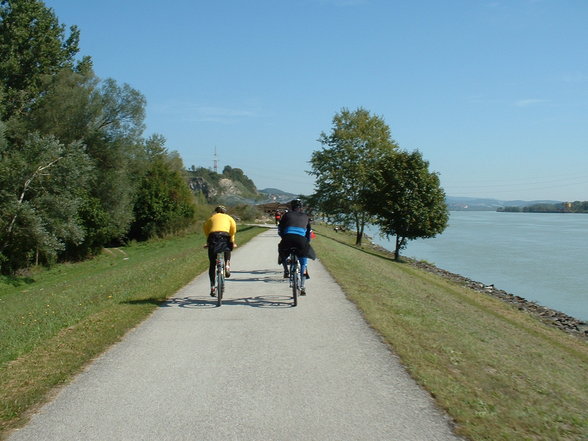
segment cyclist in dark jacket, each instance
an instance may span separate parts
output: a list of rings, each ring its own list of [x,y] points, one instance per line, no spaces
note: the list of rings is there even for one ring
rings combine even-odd
[[[314,251],[310,245],[311,229],[309,216],[302,211],[302,203],[298,198],[290,202],[291,210],[283,215],[278,225],[278,233],[282,239],[278,246],[279,258],[279,262],[284,266],[284,278],[289,277],[288,269],[286,260],[289,254],[290,249],[295,248],[301,264],[301,274],[307,275],[307,258],[316,259]],[[305,294],[304,282],[305,278],[303,275],[301,282],[301,294]]]

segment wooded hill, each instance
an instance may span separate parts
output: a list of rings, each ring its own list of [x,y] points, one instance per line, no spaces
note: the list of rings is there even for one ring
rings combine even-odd
[[[245,204],[254,205],[258,205],[273,201],[282,202],[286,202],[298,196],[293,194],[276,189],[270,189],[258,190],[255,184],[250,178],[246,176],[242,169],[233,167],[226,165],[221,173],[206,168],[193,166],[187,171],[189,184],[190,187],[197,197],[202,197],[210,204],[220,203],[231,206]]]
[[[566,202],[551,204],[545,203],[537,204],[521,207],[502,207],[496,210],[502,212],[518,212],[541,213],[588,213],[588,201],[576,201],[574,202]]]

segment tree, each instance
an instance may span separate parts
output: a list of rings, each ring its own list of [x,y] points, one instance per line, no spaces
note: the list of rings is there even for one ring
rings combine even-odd
[[[98,80],[89,65],[79,72],[63,69],[51,77],[47,77],[47,90],[37,101],[35,106],[22,121],[18,130],[12,125],[12,138],[16,141],[34,131],[55,136],[64,143],[82,141],[95,166],[88,178],[92,184],[84,196],[84,203],[79,214],[85,229],[87,242],[78,245],[68,244],[68,258],[81,258],[88,253],[94,253],[102,246],[123,241],[133,220],[133,208],[135,195],[141,179],[148,167],[144,142],[141,136],[144,129],[145,99],[142,94],[126,84],[120,86],[114,79]]]
[[[449,214],[445,199],[445,193],[441,187],[438,175],[428,170],[429,164],[418,150],[411,153],[401,151],[390,154],[383,158],[376,171],[374,178],[378,190],[368,195],[368,210],[376,219],[382,233],[387,236],[396,236],[395,259],[399,260],[400,250],[405,247],[407,240],[433,237],[443,232],[447,225]]]
[[[163,146],[163,138],[144,139],[145,97],[127,84],[120,85],[113,79],[101,80],[95,76],[89,56],[77,61],[79,34],[77,27],[72,26],[67,33],[54,14],[41,0],[0,0],[0,270],[10,271],[31,264],[31,254],[45,263],[60,257],[83,258],[106,245],[123,241],[128,237],[130,225],[137,227],[136,219],[152,222],[141,230],[145,236],[170,232],[181,227],[193,214],[192,197],[185,180],[182,161],[176,152],[168,153]],[[142,196],[153,204],[144,210],[136,204]]]
[[[67,242],[80,243],[84,238],[84,231],[77,213],[83,201],[82,195],[86,189],[87,180],[91,164],[80,142],[64,145],[53,137],[43,137],[37,134],[28,137],[23,148],[11,148],[4,138],[0,137],[0,271],[8,273],[35,263],[46,263],[54,261],[65,248]]]
[[[313,152],[311,160],[312,171],[308,172],[316,177],[315,191],[310,199],[314,208],[324,213],[332,220],[348,225],[354,225],[356,230],[356,244],[361,245],[364,229],[371,216],[367,210],[366,197],[376,189],[372,177],[379,161],[398,147],[391,137],[389,128],[381,117],[373,116],[365,109],[359,108],[354,112],[344,109],[333,117],[333,126],[329,134],[322,132],[318,141],[323,145],[322,150]]]
[[[136,192],[146,168],[145,145],[141,135],[144,129],[145,99],[142,94],[126,84],[119,86],[113,79],[108,79],[98,87],[90,105],[90,122],[83,140],[87,148],[87,152],[94,162],[96,169],[90,196],[100,202],[99,207],[107,215],[97,217],[108,221],[108,225],[104,226],[108,232],[108,242],[121,241],[127,234],[134,217],[133,210]]]
[[[65,33],[65,27],[59,23],[53,11],[40,0],[0,0],[0,83],[5,93],[4,114],[2,119],[6,120],[13,116],[17,116],[29,110],[43,91],[43,81],[45,76],[54,74],[65,67],[74,68],[74,57],[78,53],[79,31],[76,26],[71,26],[67,37]]]
[[[84,242],[80,244],[67,243],[67,255],[68,259],[78,259],[94,253],[106,244],[121,242],[127,234],[133,218],[133,207],[136,189],[147,168],[147,161],[142,138],[145,100],[141,94],[126,84],[120,86],[113,80],[100,81],[92,70],[88,64],[83,71],[76,72],[65,68],[50,77],[46,77],[46,90],[25,118],[21,118],[17,129],[13,119],[11,134],[16,145],[32,131],[54,136],[64,143],[82,141],[95,166],[88,178],[93,183],[85,196],[79,214],[86,233]]]
[[[178,163],[179,157],[173,152],[169,154],[164,147],[165,139],[159,135],[155,135],[147,140],[145,151],[149,153],[149,165],[140,183],[134,203],[134,221],[131,226],[130,233],[130,238],[143,240],[178,231],[192,224],[196,208],[194,197],[188,185],[187,180],[183,173],[183,165]]]
[[[46,91],[42,96],[38,98],[35,106],[27,116],[23,126],[27,132],[37,131],[46,135],[53,135],[65,143],[83,140],[85,143],[96,129],[96,122],[102,111],[102,101],[99,87],[100,81],[95,75],[90,66],[83,72],[76,72],[64,68],[51,77],[46,77],[44,82]]]

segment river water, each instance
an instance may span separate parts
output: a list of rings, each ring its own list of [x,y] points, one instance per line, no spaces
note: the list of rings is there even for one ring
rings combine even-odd
[[[508,292],[582,320],[588,320],[588,214],[561,214],[501,213],[489,211],[451,211],[448,229],[436,238],[411,240],[401,254],[434,263],[438,267]],[[390,250],[394,250],[394,242],[380,237],[375,229],[368,231],[374,242]]]

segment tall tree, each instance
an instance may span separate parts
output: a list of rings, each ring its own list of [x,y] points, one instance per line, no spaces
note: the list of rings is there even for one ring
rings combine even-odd
[[[102,101],[99,87],[100,81],[95,75],[90,65],[83,72],[76,72],[69,69],[63,69],[52,76],[47,76],[44,81],[46,92],[37,101],[36,105],[28,115],[22,126],[29,132],[37,131],[46,135],[53,135],[65,143],[83,140],[85,143],[96,129],[96,123],[102,111]]]
[[[367,209],[367,196],[376,189],[372,176],[381,159],[397,148],[397,144],[391,139],[390,129],[381,117],[372,115],[362,107],[352,112],[345,108],[334,116],[332,129],[329,134],[322,132],[318,141],[323,145],[322,150],[313,152],[311,160],[312,171],[308,172],[316,177],[314,193],[311,198],[313,206],[337,222],[355,226],[357,245],[361,245],[364,229],[371,216]]]
[[[134,199],[144,168],[144,141],[141,136],[144,129],[145,99],[141,93],[126,84],[119,86],[113,79],[108,79],[98,87],[95,99],[98,103],[92,111],[93,119],[84,140],[89,155],[95,163],[96,169],[95,178],[90,195],[99,201],[101,209],[108,215],[101,219],[108,219],[108,227],[110,241],[120,241],[125,237],[133,220]]]
[[[85,200],[79,213],[86,231],[84,243],[78,244],[68,242],[67,258],[80,258],[97,251],[104,245],[123,240],[133,219],[133,202],[137,188],[146,168],[142,132],[144,128],[145,100],[141,94],[126,84],[121,86],[113,79],[101,81],[97,78],[88,63],[83,70],[75,71],[65,68],[54,75],[46,78],[46,92],[40,97],[26,118],[21,118],[18,129],[12,120],[12,139],[18,141],[30,132],[36,132],[57,137],[65,144],[81,140],[95,167],[88,177],[93,185],[85,194]]]
[[[165,139],[160,135],[154,135],[147,140],[145,150],[148,154],[148,167],[140,183],[136,196],[134,206],[134,221],[131,226],[130,233],[131,238],[141,240],[176,232],[192,224],[194,220],[195,206],[195,199],[188,185],[188,180],[184,173],[184,168],[175,152],[170,153],[164,148]]]
[[[384,236],[396,236],[395,253],[395,259],[399,260],[400,250],[404,248],[408,240],[433,237],[443,232],[447,225],[449,215],[444,192],[440,185],[438,174],[429,171],[429,163],[423,159],[422,155],[419,151],[409,152],[400,151],[384,157],[381,161],[373,177],[378,190],[368,195],[368,211],[376,218],[376,222]]]
[[[42,94],[45,76],[54,74],[65,67],[74,68],[74,57],[78,53],[79,31],[76,26],[70,26],[69,35],[65,34],[65,26],[60,24],[52,9],[39,0],[0,0],[0,83],[5,93],[4,114],[1,119],[6,120],[13,116],[18,116],[27,111],[34,105],[36,99]]]
[[[36,134],[28,137],[22,148],[12,148],[0,135],[0,271],[10,272],[37,262],[44,263],[54,261],[65,248],[67,242],[80,243],[84,238],[84,231],[77,213],[83,201],[82,195],[85,190],[91,164],[80,142],[63,145],[53,137],[42,137]]]
[[[143,140],[141,136],[144,129],[145,99],[142,94],[127,84],[119,85],[113,78],[101,82],[95,75],[89,65],[84,70],[77,72],[65,68],[46,80],[48,84],[46,91],[19,126],[22,136],[34,131],[55,136],[65,143],[80,141],[84,143],[87,152],[95,166],[91,176],[92,187],[86,194],[87,199],[80,214],[87,230],[86,238],[91,242],[72,247],[69,257],[80,257],[85,253],[94,251],[107,243],[121,241],[126,235],[133,218],[133,204],[135,193],[146,167]],[[13,139],[19,138],[13,124]]]

